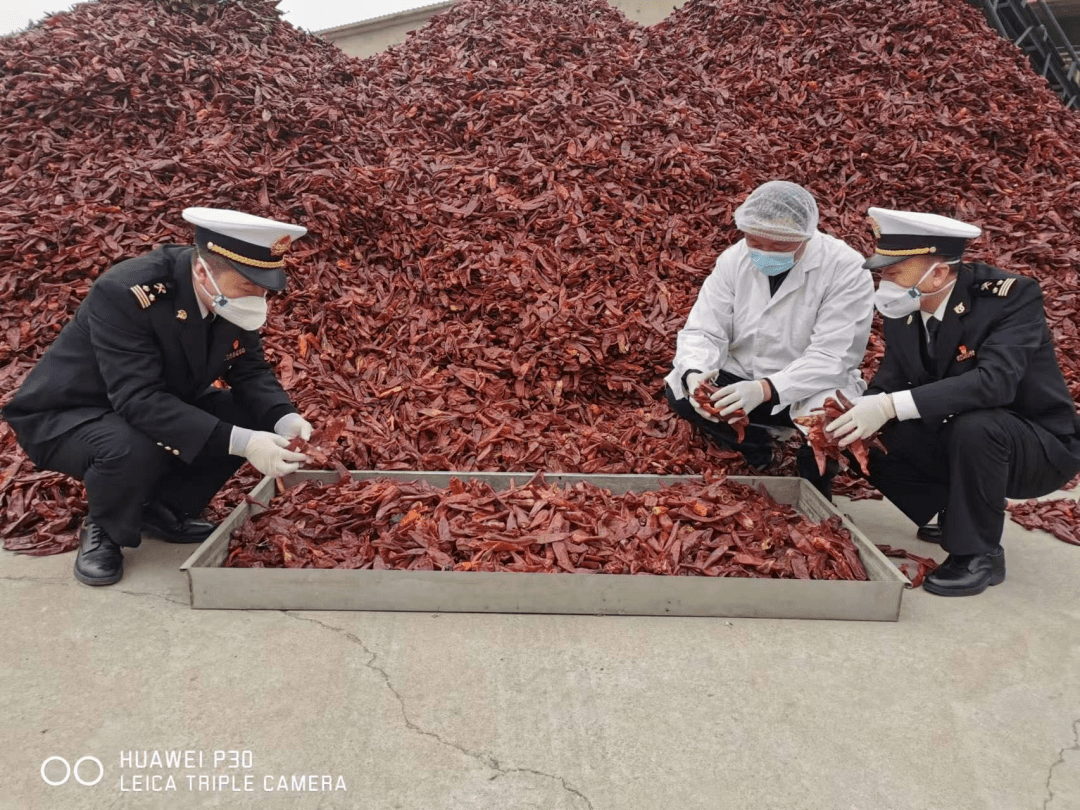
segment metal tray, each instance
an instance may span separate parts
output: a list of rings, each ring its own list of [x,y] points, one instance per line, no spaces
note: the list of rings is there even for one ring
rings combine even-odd
[[[193,609],[346,610],[703,616],[897,621],[907,579],[846,516],[840,516],[854,540],[870,580],[865,582],[712,577],[433,571],[222,568],[232,533],[258,507],[246,502],[236,507],[222,524],[180,567],[188,574]],[[776,501],[791,505],[814,521],[840,514],[808,482],[798,478],[732,476],[730,480],[753,486],[762,484]],[[528,482],[531,473],[433,472],[367,470],[351,472],[354,479],[384,477],[413,481],[421,479],[442,488],[453,478],[482,480],[497,488]],[[566,486],[583,480],[616,493],[659,489],[659,484],[701,479],[695,476],[606,475],[545,473],[546,481]],[[334,481],[339,476],[333,471],[301,471],[284,478],[286,488],[311,479]],[[274,494],[275,480],[267,477],[250,494],[266,504]]]

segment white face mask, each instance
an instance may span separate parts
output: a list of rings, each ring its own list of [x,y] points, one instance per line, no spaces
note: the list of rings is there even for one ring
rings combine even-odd
[[[889,318],[900,318],[913,313],[919,310],[921,298],[925,295],[933,295],[949,289],[957,283],[955,279],[940,290],[930,293],[924,293],[917,287],[940,263],[930,267],[917,282],[914,286],[907,288],[890,281],[881,281],[874,297],[875,306],[882,316]]]
[[[199,262],[214,288],[217,295],[212,293],[200,284],[204,293],[211,298],[213,311],[218,315],[248,332],[259,329],[266,322],[268,311],[268,305],[265,296],[245,296],[234,298],[228,298],[221,291],[205,263],[200,258]]]

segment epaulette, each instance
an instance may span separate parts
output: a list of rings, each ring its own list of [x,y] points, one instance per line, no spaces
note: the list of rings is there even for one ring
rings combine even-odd
[[[1017,278],[1007,278],[978,282],[972,286],[972,292],[977,295],[991,297],[1007,297],[1014,288]]]
[[[145,309],[150,307],[155,301],[166,298],[172,294],[174,285],[171,279],[162,279],[162,280],[141,284],[132,285],[130,289],[137,300],[141,308]]]

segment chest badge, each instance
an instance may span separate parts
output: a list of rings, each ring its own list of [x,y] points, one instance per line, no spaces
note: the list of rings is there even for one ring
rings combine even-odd
[[[234,340],[232,347],[232,351],[228,352],[225,357],[226,362],[232,360],[246,353],[246,347],[242,346],[239,340]]]
[[[186,310],[181,309],[176,312],[176,318],[181,321],[184,321],[188,318]]]
[[[968,349],[965,345],[961,344],[958,348],[958,354],[956,358],[956,362],[961,362],[972,359],[976,356],[976,352],[972,349]]]
[[[965,304],[961,300],[952,310],[957,314],[963,314],[966,310]]]

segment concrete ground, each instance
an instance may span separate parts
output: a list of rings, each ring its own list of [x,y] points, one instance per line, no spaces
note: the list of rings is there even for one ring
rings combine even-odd
[[[1080,807],[1080,549],[1007,522],[1008,581],[975,598],[945,600],[916,589],[905,593],[900,621],[893,623],[565,616],[193,611],[179,566],[192,549],[149,541],[126,557],[126,576],[116,587],[89,589],[70,575],[74,555],[38,559],[0,553],[0,809],[267,808],[289,810],[1075,810]],[[913,527],[885,502],[837,502],[876,541],[941,555],[913,537]],[[42,779],[42,762],[97,757],[105,773],[99,784],[50,786]],[[153,766],[140,760],[156,751],[190,751],[191,761]],[[76,771],[85,783],[98,778],[97,763],[85,759]],[[43,773],[53,782],[66,777],[65,763],[47,763]]]

